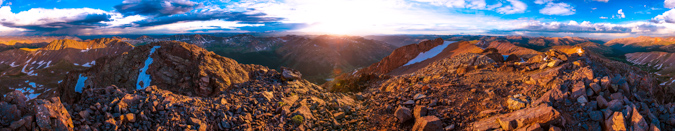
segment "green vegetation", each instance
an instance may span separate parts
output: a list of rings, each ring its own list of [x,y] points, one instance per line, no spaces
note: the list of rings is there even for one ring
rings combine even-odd
[[[326,83],[323,86],[328,88],[330,92],[358,92],[363,91],[363,89],[367,88],[371,81],[379,79],[385,79],[382,75],[368,74],[361,74],[354,76],[353,76],[349,74],[342,74],[334,78],[334,80]]]
[[[300,115],[294,115],[296,116],[292,117],[292,122],[296,124],[302,124],[304,120],[304,118]]]

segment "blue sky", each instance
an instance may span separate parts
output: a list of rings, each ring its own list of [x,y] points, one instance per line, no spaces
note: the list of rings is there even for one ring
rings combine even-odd
[[[672,36],[675,31],[675,0],[38,0],[0,0],[0,35],[104,35],[127,34],[167,34],[235,32],[239,33],[254,32],[283,32],[309,34],[336,34],[359,35],[397,34],[464,34],[489,35],[563,36],[579,36],[603,39],[638,36]]]

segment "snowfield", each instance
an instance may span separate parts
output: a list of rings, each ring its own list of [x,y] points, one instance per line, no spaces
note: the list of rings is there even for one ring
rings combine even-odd
[[[149,86],[151,81],[150,75],[149,75],[145,72],[147,71],[150,64],[152,64],[153,60],[151,57],[151,56],[155,51],[156,49],[162,47],[160,46],[154,46],[151,50],[148,56],[148,59],[146,59],[144,67],[143,67],[139,73],[137,80],[137,88],[135,89],[143,89]]]
[[[436,56],[442,52],[445,48],[451,44],[457,42],[455,41],[445,41],[443,44],[435,47],[426,52],[422,52],[415,58],[411,60],[403,66],[406,66],[421,62],[427,59],[432,58]]]

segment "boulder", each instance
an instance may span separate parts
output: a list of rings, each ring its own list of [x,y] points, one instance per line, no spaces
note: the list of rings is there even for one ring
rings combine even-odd
[[[534,124],[531,124],[527,126],[514,130],[516,131],[543,131],[543,128],[539,125],[541,124],[536,123],[532,123]]]
[[[416,108],[415,106],[413,110],[413,114],[415,118],[416,119],[417,119],[423,116],[426,116],[427,114],[427,107],[421,106],[416,106]]]
[[[604,108],[608,107],[609,103],[608,102],[603,96],[600,95],[596,97],[596,101],[598,102],[598,106],[600,109],[604,109]]]
[[[530,124],[535,123],[539,123],[544,125],[542,126],[546,126],[560,124],[562,121],[561,117],[561,113],[556,110],[552,107],[546,104],[541,104],[541,105],[520,110],[506,114],[498,116],[496,116],[496,122],[500,125],[502,129],[508,130],[512,130],[524,127]]]
[[[575,83],[572,88],[572,97],[576,99],[577,98],[581,96],[585,96],[586,94],[586,88],[584,84],[584,82],[580,81],[579,81]]]
[[[425,116],[415,120],[415,123],[412,129],[412,131],[439,131],[443,130],[443,123],[440,119],[435,116]]]
[[[293,69],[282,67],[282,76],[285,80],[289,80],[289,81],[301,79],[302,74],[298,71]]]
[[[413,118],[412,114],[409,108],[403,107],[404,106],[400,106],[396,109],[395,114],[399,121],[399,123],[403,123]]]
[[[648,124],[644,118],[638,111],[635,107],[633,107],[631,115],[631,124],[633,128],[633,131],[647,131],[649,129],[649,125]]]
[[[72,131],[74,127],[73,124],[72,119],[65,107],[61,104],[61,100],[57,97],[54,97],[50,100],[39,99],[35,100],[35,104],[33,109],[35,110],[35,118],[37,126],[42,130],[67,130]]]
[[[625,122],[623,114],[620,112],[614,112],[610,117],[609,119],[605,120],[605,122],[603,126],[603,130],[608,131],[626,131],[627,129],[625,124],[623,123]]]
[[[524,101],[516,98],[508,98],[507,101],[507,107],[512,110],[518,110],[526,107],[527,106],[527,102]]]

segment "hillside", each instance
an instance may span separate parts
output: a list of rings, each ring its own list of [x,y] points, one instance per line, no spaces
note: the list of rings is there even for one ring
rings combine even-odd
[[[69,71],[85,69],[97,64],[95,60],[102,57],[118,55],[133,49],[133,46],[125,42],[115,39],[103,38],[87,41],[80,41],[65,39],[52,41],[47,45],[41,48],[26,48],[16,49],[0,52],[0,83],[4,83],[0,87],[0,92],[7,93],[16,90],[22,90],[26,94],[30,94],[33,98],[39,94],[55,88],[63,79],[63,78]]]

